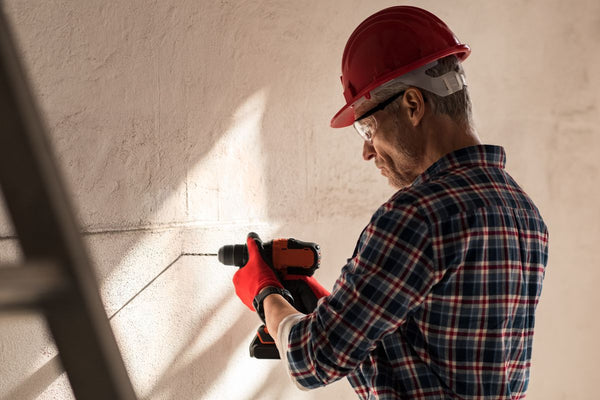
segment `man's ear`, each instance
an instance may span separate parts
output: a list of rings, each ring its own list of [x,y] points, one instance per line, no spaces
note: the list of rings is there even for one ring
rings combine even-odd
[[[421,91],[416,88],[412,87],[407,89],[403,97],[403,103],[407,112],[407,116],[413,126],[417,126],[420,124],[425,113],[425,101]]]

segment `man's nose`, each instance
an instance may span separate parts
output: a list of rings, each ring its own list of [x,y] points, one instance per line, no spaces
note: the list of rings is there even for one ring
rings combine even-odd
[[[376,156],[376,153],[372,143],[369,142],[365,140],[363,146],[363,151],[362,153],[364,161],[368,161]]]

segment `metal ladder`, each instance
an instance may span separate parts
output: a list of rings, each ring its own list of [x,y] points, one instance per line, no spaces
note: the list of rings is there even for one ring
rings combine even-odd
[[[0,135],[0,183],[10,215],[24,255],[24,265],[0,268],[0,310],[30,309],[34,308],[44,313],[76,399],[131,400],[136,398],[100,297],[91,262],[81,236],[46,135],[46,131],[25,76],[7,19],[0,2]]]

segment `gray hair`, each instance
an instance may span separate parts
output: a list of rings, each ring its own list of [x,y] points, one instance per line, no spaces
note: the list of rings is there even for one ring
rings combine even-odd
[[[445,114],[449,116],[457,122],[464,123],[472,126],[472,106],[467,86],[465,85],[462,89],[454,93],[444,97],[435,94],[419,87],[425,100],[429,103],[434,113],[438,115]],[[357,107],[357,115],[361,115],[374,105],[383,102],[398,93],[412,86],[402,82],[400,77],[381,86],[376,90],[371,93],[371,99]],[[461,64],[455,55],[451,55],[438,60],[437,64],[426,71],[426,74],[433,77],[437,77],[445,74],[451,71],[455,71],[464,75],[464,70]],[[398,101],[395,101],[387,107],[393,113],[399,112],[400,106]]]

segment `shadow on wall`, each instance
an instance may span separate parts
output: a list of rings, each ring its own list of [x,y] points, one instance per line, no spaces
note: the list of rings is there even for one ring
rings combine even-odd
[[[32,346],[32,340],[36,340],[36,335],[32,335],[31,328],[33,324],[42,324],[41,316],[36,316],[35,320],[29,316],[16,314],[14,320],[3,317],[3,323],[4,327],[0,329],[7,332],[1,335],[2,338],[14,337],[18,338],[18,342],[17,346],[21,352],[16,351],[11,354],[10,350],[3,348],[2,350],[4,362],[15,357],[22,362],[33,363],[41,356],[37,351],[44,345],[40,337],[37,344]],[[2,400],[34,400],[62,374],[62,368],[56,355],[24,380],[22,376],[16,376],[12,379],[20,381],[17,387],[12,390],[8,393],[3,394]],[[19,325],[21,325],[27,330],[21,331]]]
[[[293,2],[267,6],[259,2],[215,2],[208,5],[190,1],[179,7],[159,2],[150,6],[143,2],[105,4],[94,9],[74,1],[64,5],[69,11],[53,10],[51,4],[20,4],[15,0],[7,7],[15,17],[33,78],[39,88],[55,144],[87,231],[124,230],[193,222],[269,221],[319,214],[315,211],[322,189],[331,190],[349,165],[339,164],[328,175],[318,172],[322,162],[314,137],[315,125],[325,130],[334,107],[315,106],[339,91],[337,77],[314,82],[325,70],[337,75],[339,56],[328,54],[343,42],[355,20],[348,18],[344,25],[331,22],[343,18],[335,6],[316,1],[312,18],[300,17],[306,8]],[[192,394],[201,395],[204,385],[217,379],[232,361],[233,349],[212,346],[184,365],[176,363],[196,338],[191,335],[178,349],[169,366],[146,397],[179,399]],[[23,381],[7,398],[34,399],[61,375],[56,356]],[[138,243],[133,239],[111,250],[109,268],[101,271],[102,285],[108,284],[116,269]],[[271,371],[262,387],[247,398],[262,398],[261,392],[279,398],[285,387],[272,384],[282,371]],[[228,332],[231,342],[241,342],[248,332],[239,318]],[[21,365],[30,365],[38,359],[39,354],[21,354]],[[130,286],[132,295],[145,287],[149,278]],[[51,23],[56,35],[41,35],[40,28]],[[106,21],[105,27],[84,25],[91,20]],[[43,24],[25,17],[33,15],[48,18]],[[97,34],[112,29],[124,33],[120,36]],[[365,15],[365,5],[354,8],[357,15]],[[195,380],[188,380],[190,370],[199,370]],[[61,50],[50,58],[46,49],[57,49]],[[54,91],[59,84],[70,90]]]

